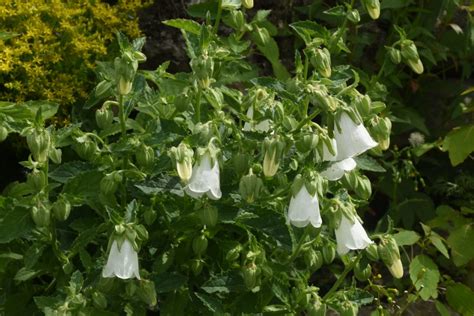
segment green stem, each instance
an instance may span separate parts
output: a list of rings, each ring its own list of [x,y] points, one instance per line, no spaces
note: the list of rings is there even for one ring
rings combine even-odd
[[[119,117],[121,128],[121,135],[122,139],[125,139],[127,130],[126,129],[126,120],[125,107],[123,97],[123,95],[119,95]],[[127,178],[123,176],[123,180],[121,186],[121,206],[123,209],[125,208],[127,199],[126,194],[126,186]],[[122,169],[126,170],[128,166],[128,154],[126,154],[123,160]]]
[[[121,128],[122,137],[125,137],[126,135],[126,121],[125,108],[123,100],[123,95],[119,95],[119,117]]]
[[[196,103],[196,112],[195,110],[196,117],[196,121],[199,122],[201,121],[201,104],[202,90],[200,86],[198,86],[198,91]]]
[[[222,0],[218,0],[218,8],[215,23],[213,29],[214,33],[217,34],[218,28],[220,21],[222,13]]]
[[[296,132],[302,128],[305,124],[311,121],[321,112],[317,109],[315,109],[315,111],[309,116],[308,116],[300,122],[296,128],[292,131],[292,133]]]
[[[360,259],[363,253],[359,253],[357,257],[351,263],[346,266],[344,271],[342,273],[337,279],[337,280],[328,292],[324,295],[323,300],[327,300],[339,287],[345,279],[347,275],[355,266]]]
[[[305,240],[309,233],[309,229],[311,229],[307,226],[304,231],[303,234],[300,239],[292,254],[288,259],[287,263],[290,263],[294,261],[299,254],[301,250],[303,245],[305,244]]]

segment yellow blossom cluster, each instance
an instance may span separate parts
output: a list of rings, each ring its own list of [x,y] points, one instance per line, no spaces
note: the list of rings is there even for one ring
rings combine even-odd
[[[1,0],[0,5],[0,100],[19,101],[30,99],[46,99],[69,105],[86,97],[95,78],[92,70],[96,61],[104,58],[107,53],[107,48],[114,38],[116,31],[120,31],[132,38],[140,35],[137,14],[138,10],[150,4],[152,0],[119,0],[112,5],[100,0],[77,0],[73,1],[61,0],[31,0],[27,1],[9,0]]]

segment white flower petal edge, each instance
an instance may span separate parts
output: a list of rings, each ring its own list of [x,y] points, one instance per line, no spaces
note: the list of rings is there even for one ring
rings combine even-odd
[[[138,253],[134,250],[132,245],[128,239],[125,239],[120,249],[116,240],[113,241],[108,258],[107,263],[103,269],[102,274],[103,278],[109,278],[115,276],[122,279],[129,279],[135,277],[140,280],[138,260]]]
[[[350,118],[348,114],[344,112],[341,116],[339,122],[340,130],[335,127],[334,134],[337,144],[337,160],[342,160],[354,157],[378,145],[372,138],[363,124],[356,125],[354,121]]]
[[[322,224],[322,219],[320,213],[319,202],[316,194],[311,197],[304,184],[300,190],[295,196],[291,198],[288,211],[288,221],[293,225],[300,228],[307,226],[310,222],[313,227],[319,228]]]
[[[211,157],[207,154],[202,157],[200,162],[196,164],[193,168],[192,175],[188,185],[185,188],[185,192],[190,196],[194,198],[198,198],[206,193],[209,198],[216,200],[221,198],[222,194],[220,188],[220,177],[219,166],[217,160],[215,162],[213,167],[211,168]]]
[[[368,236],[362,225],[359,220],[355,218],[353,223],[343,215],[339,227],[335,231],[336,238],[337,244],[337,251],[339,255],[343,255],[347,253],[351,250],[360,249],[364,249],[373,242]]]
[[[347,158],[347,159],[337,162],[334,163],[328,167],[328,168],[321,172],[321,175],[327,179],[331,181],[335,181],[343,177],[346,171],[350,171],[354,169],[356,167],[356,163],[354,159],[350,158]]]

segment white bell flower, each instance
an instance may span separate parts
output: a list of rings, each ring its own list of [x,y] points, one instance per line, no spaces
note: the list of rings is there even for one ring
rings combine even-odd
[[[250,131],[254,130],[258,132],[268,132],[270,129],[270,119],[266,119],[256,124],[251,122],[245,122],[243,129],[243,131]],[[250,106],[247,111],[246,116],[251,120],[253,120],[254,109],[253,106]]]
[[[203,194],[207,194],[210,199],[216,200],[221,198],[222,194],[220,188],[220,176],[219,167],[217,159],[214,160],[214,164],[215,165],[211,166],[211,159],[210,155],[206,153],[207,154],[203,155],[200,161],[195,163],[192,171],[192,175],[187,186],[185,188],[185,192],[190,196],[194,198],[200,198]]]
[[[125,238],[120,248],[116,240],[113,241],[109,254],[108,260],[102,272],[102,277],[107,278],[113,277],[115,276],[122,279],[129,279],[135,277],[140,280],[138,260],[138,255],[134,248],[129,240]]]
[[[343,177],[346,171],[350,171],[354,169],[356,166],[356,162],[353,158],[348,158],[341,161],[335,162],[331,164],[328,168],[321,172],[321,175],[327,179],[331,181],[335,181]]]
[[[337,244],[337,251],[339,255],[343,255],[347,253],[351,250],[360,249],[365,249],[369,245],[374,242],[369,238],[360,221],[355,217],[352,223],[348,218],[346,218],[343,214],[338,228],[335,231],[336,238]]]
[[[307,190],[305,185],[303,184],[301,188],[297,194],[291,198],[288,211],[287,217],[287,221],[296,227],[304,227],[311,223],[311,225],[317,228],[322,225],[322,219],[320,214],[320,210],[318,198],[316,193],[312,197]]]
[[[339,161],[357,156],[368,150],[377,146],[378,144],[372,138],[363,124],[356,125],[356,124],[347,113],[343,112],[340,118],[339,123],[340,130],[336,127],[334,131],[334,135],[337,145],[337,153],[336,160]]]

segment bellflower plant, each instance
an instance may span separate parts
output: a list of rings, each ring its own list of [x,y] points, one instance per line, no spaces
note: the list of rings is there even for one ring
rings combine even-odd
[[[337,243],[337,251],[339,255],[343,255],[347,253],[351,250],[364,249],[368,246],[374,242],[368,237],[368,236],[359,219],[355,216],[352,220],[347,218],[345,215],[341,215],[341,220],[338,226],[335,230],[336,239]]]

